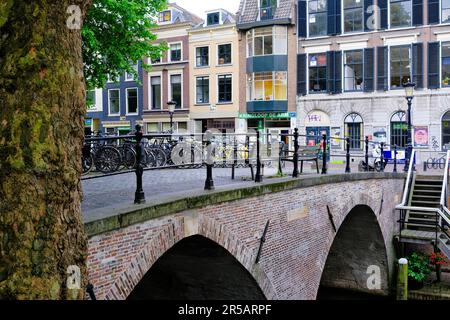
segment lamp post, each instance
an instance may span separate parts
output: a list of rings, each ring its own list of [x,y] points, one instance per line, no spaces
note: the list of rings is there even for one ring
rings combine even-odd
[[[170,102],[167,102],[168,109],[170,117],[170,131],[171,137],[170,135],[170,140],[172,140],[173,128],[173,117],[175,109],[176,103],[177,102],[172,101],[168,101]]]
[[[408,82],[403,85],[408,106],[407,117],[407,140],[405,160],[405,165],[404,170],[406,173],[409,169],[409,164],[412,153],[413,146],[412,145],[412,129],[411,112],[412,102],[414,98],[414,91],[416,84],[411,82],[408,78]]]

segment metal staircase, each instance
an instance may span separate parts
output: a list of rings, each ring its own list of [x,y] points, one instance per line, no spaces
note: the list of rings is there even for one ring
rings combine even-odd
[[[448,199],[449,167],[450,151],[447,153],[446,164],[443,174],[438,176],[424,175],[417,175],[414,169],[414,160],[417,152],[414,150],[411,157],[408,175],[403,196],[402,203],[395,208],[400,211],[400,226],[399,241],[405,243],[417,243],[424,244],[431,243],[445,255],[450,258],[450,234],[448,226],[450,226],[450,211],[448,208]]]

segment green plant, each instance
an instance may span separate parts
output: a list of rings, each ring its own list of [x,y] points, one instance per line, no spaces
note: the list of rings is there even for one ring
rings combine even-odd
[[[431,270],[429,266],[429,259],[427,256],[415,253],[412,253],[408,258],[408,277],[416,281],[421,282],[431,273]]]

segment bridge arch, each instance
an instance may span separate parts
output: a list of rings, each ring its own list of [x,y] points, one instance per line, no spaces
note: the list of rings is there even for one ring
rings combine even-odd
[[[372,208],[367,205],[355,205],[345,217],[330,244],[325,264],[324,264],[317,295],[318,299],[327,299],[326,289],[341,289],[348,290],[376,295],[389,295],[389,270],[388,251],[382,229],[377,216]]]
[[[132,292],[139,286],[144,286],[141,282],[151,283],[151,270],[154,266],[161,272],[161,266],[166,265],[184,250],[188,249],[195,257],[195,249],[205,250],[214,255],[219,255],[223,260],[225,270],[232,270],[243,283],[246,291],[249,295],[241,297],[235,299],[276,299],[276,294],[271,282],[263,270],[254,264],[255,254],[248,249],[242,241],[225,227],[214,220],[203,216],[198,219],[198,232],[192,233],[186,233],[184,216],[173,219],[172,224],[157,234],[148,238],[143,247],[131,261],[121,274],[114,282],[106,294],[105,299],[114,299],[125,300],[129,297],[138,299],[142,297],[142,292]],[[177,268],[178,273],[186,272]],[[179,299],[190,299],[186,296]],[[197,300],[202,298],[196,295]],[[204,278],[199,282],[208,280]],[[130,297],[132,293],[135,297]]]

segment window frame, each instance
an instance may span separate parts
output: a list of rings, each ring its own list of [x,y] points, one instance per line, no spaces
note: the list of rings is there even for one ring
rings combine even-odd
[[[183,61],[183,42],[181,41],[176,42],[168,43],[168,47],[169,47],[167,59],[169,63],[170,62],[179,63]],[[172,60],[172,51],[171,46],[173,45],[177,45],[179,44],[180,46],[180,60]]]
[[[389,123],[389,135],[390,133],[389,141],[391,146],[394,147],[395,144],[393,132],[393,124],[406,124],[407,127],[407,125],[406,112],[402,110],[398,110],[391,115]],[[407,129],[406,130],[405,136],[403,130],[401,134],[399,135],[396,134],[395,137],[399,137],[396,139],[405,139],[405,146],[397,145],[397,148],[401,149],[405,149],[407,145],[408,136]],[[393,121],[394,117],[395,117],[397,116],[399,120],[404,120],[402,121]],[[403,114],[403,116],[401,117],[397,115]]]
[[[342,58],[342,91],[343,93],[360,92],[364,92],[364,88],[365,68],[365,64],[364,66],[365,58],[365,53],[364,49],[349,49],[351,50],[347,50],[343,51]],[[361,61],[362,69],[362,84],[361,89],[357,90],[346,90],[346,82],[345,82],[347,78],[345,75],[346,58],[346,54],[350,52],[354,52],[356,51],[361,51],[362,53],[362,63]],[[353,65],[358,65],[356,64],[350,64]]]
[[[362,117],[359,113],[353,112],[350,113],[345,116],[344,121],[344,137],[347,138],[347,137],[351,139],[350,142],[350,150],[359,151],[363,150],[363,145],[362,141],[364,137],[364,121]],[[359,138],[355,138],[350,135],[347,135],[347,132],[349,132],[349,124],[353,125],[358,123],[360,127]],[[348,121],[348,119],[350,119],[353,121]],[[357,120],[361,119],[360,120],[362,121],[355,121]]]
[[[246,75],[246,102],[257,102],[284,101],[288,101],[288,89],[289,73],[286,71],[270,71],[266,72],[258,72]],[[255,100],[255,75],[260,74],[268,74],[271,73],[272,89],[272,94],[273,100],[265,100],[264,98],[261,100]],[[285,74],[286,82],[286,99],[280,100],[275,100],[276,92],[275,94],[276,81],[275,77],[277,73],[281,73]],[[263,83],[263,96],[265,96],[265,89]],[[249,89],[249,83],[250,82],[251,86]],[[261,81],[266,81],[265,79]]]
[[[444,59],[443,52],[443,45],[444,43],[448,43],[450,47],[450,40],[448,41],[439,41],[440,45],[439,56],[439,69],[440,87],[438,88],[450,88],[450,80],[448,85],[444,85],[443,82],[443,57]],[[445,56],[450,59],[450,55],[449,56]]]
[[[126,115],[129,116],[135,115],[139,115],[139,91],[138,87],[130,87],[125,89],[126,110]],[[131,90],[136,90],[136,112],[130,112],[129,107],[129,99],[128,92]]]
[[[250,30],[245,34],[246,48],[246,54],[247,58],[262,57],[266,56],[283,55],[288,55],[288,38],[287,27],[283,26],[272,25],[270,26],[266,26],[262,27],[254,28]],[[270,28],[272,29],[271,35],[272,39],[272,53],[268,54],[264,53],[265,49],[264,38],[269,36],[268,34],[264,35],[259,35],[256,37],[263,37],[262,46],[262,50],[263,54],[255,55],[255,30],[265,28],[267,29]],[[279,37],[281,33],[277,33],[277,30],[280,30],[283,29],[283,39],[282,39],[285,43],[285,48],[284,52],[278,52],[278,46],[281,41],[278,44]],[[248,36],[251,32],[252,50],[252,55],[249,54],[249,40]]]
[[[168,10],[161,11],[159,14],[158,19],[158,23],[161,24],[168,24],[172,22],[172,18],[173,14],[171,9],[166,9]],[[161,21],[161,16],[165,14],[163,13],[167,13],[168,11],[170,14],[170,19],[168,21],[162,20]]]
[[[388,13],[388,29],[398,30],[399,29],[412,28],[414,27],[413,22],[413,0],[388,0],[388,9],[387,7]],[[392,26],[391,15],[391,5],[394,1],[394,3],[407,2],[405,1],[409,1],[411,5],[410,7],[411,11],[410,10],[411,14],[410,19],[411,22],[409,26],[398,26],[394,27]]]
[[[131,73],[125,72],[124,79],[125,82],[131,82],[139,80],[137,79],[135,79],[133,75]],[[139,62],[132,66],[135,70],[137,74],[138,78],[139,78]],[[131,76],[131,78],[128,77]]]
[[[195,104],[198,105],[209,105],[210,103],[210,76],[208,75],[198,75],[200,76],[195,76]],[[199,102],[198,97],[198,81],[199,79],[203,79],[203,82],[206,78],[207,82],[208,89],[207,92],[207,101]],[[204,93],[205,87],[203,84],[203,91],[202,93],[204,97],[205,95],[205,91]]]
[[[326,6],[325,11],[316,12],[314,13],[310,13],[310,3],[314,1],[315,2],[321,1],[319,0],[308,0],[306,4],[307,6],[307,18],[306,22],[307,28],[307,38],[313,38],[328,37],[328,1],[330,0],[325,0],[326,2]],[[311,35],[310,31],[310,16],[313,14],[319,14],[317,13],[321,14],[325,13],[326,18],[325,19],[326,23],[325,28],[325,33],[323,34],[315,35]],[[343,6],[340,7],[343,8]]]
[[[356,34],[365,32],[365,18],[364,1],[362,0],[360,1],[361,3],[362,26],[361,30],[353,31],[345,31],[345,15],[346,11],[350,10],[354,10],[358,8],[358,7],[347,8],[347,10],[344,6],[344,1],[346,0],[341,0],[341,28],[342,34]]]
[[[315,53],[308,53],[307,56],[307,94],[321,94],[328,93],[328,89],[327,72],[327,64],[324,65],[326,66],[316,67],[314,68],[325,68],[325,79],[324,77],[326,87],[324,91],[311,91],[310,88],[310,67],[309,62],[310,64],[310,56],[313,55],[323,54],[325,55],[325,59],[327,59],[327,53],[325,52],[319,52]],[[327,60],[326,63],[328,62]]]
[[[172,76],[174,76],[179,75],[181,78],[181,84],[180,82],[181,90],[181,104],[180,108],[177,108],[175,107],[176,110],[183,110],[184,108],[184,74],[182,70],[172,70],[174,71],[168,73],[168,80],[167,78],[168,84],[168,95],[169,101],[173,101],[172,82],[171,83]]]
[[[226,74],[218,74],[217,77],[217,104],[232,104],[233,102],[233,74],[229,73],[224,73]],[[220,81],[221,77],[225,79],[228,77],[230,78],[230,98],[232,98],[228,101],[229,100],[224,101],[220,101]]]
[[[120,116],[121,112],[121,96],[120,91],[122,91],[118,88],[113,88],[115,89],[108,89],[108,116]],[[119,108],[118,113],[111,113],[111,92],[113,91],[117,91],[118,93],[118,102]]]
[[[195,67],[198,68],[205,68],[210,67],[210,51],[211,53],[210,47],[209,45],[205,45],[203,46],[199,46],[195,47]],[[200,49],[205,49],[203,48],[207,48],[207,57],[206,55],[207,60],[207,64],[205,65],[199,65],[198,62],[198,58],[204,58],[204,56],[198,56],[197,50]]]
[[[233,45],[230,41],[230,43],[227,43],[217,44],[217,66],[229,66],[233,64]],[[230,62],[228,63],[220,64],[220,47],[223,46],[230,46],[230,52],[229,54],[230,58]]]
[[[439,20],[440,24],[444,24],[445,25],[450,24],[450,20],[443,22],[443,13],[442,15],[444,8],[443,9],[443,4],[442,0],[440,0],[439,3],[439,11],[440,15],[439,16]],[[446,10],[450,10],[450,6],[445,8]]]
[[[409,79],[412,79],[412,62],[413,64],[412,55],[412,44],[405,44],[407,45],[402,45],[389,46],[388,49],[388,90],[402,90],[403,88],[403,84],[400,84],[400,86],[395,88],[392,88],[392,74],[391,70],[392,62],[392,48],[408,47],[409,51],[409,62],[410,66],[409,71],[410,69]]]
[[[206,26],[216,26],[221,24],[221,12],[219,11],[213,11],[215,12],[211,12],[207,13],[206,21],[204,22],[206,22]],[[218,22],[216,23],[209,23],[209,17],[212,15],[218,15]]]
[[[163,110],[163,77],[162,73],[150,73],[148,78],[149,84],[149,110],[151,110],[158,111]],[[160,78],[160,103],[161,107],[158,109],[154,108],[153,105],[153,88],[151,80],[153,78]]]

